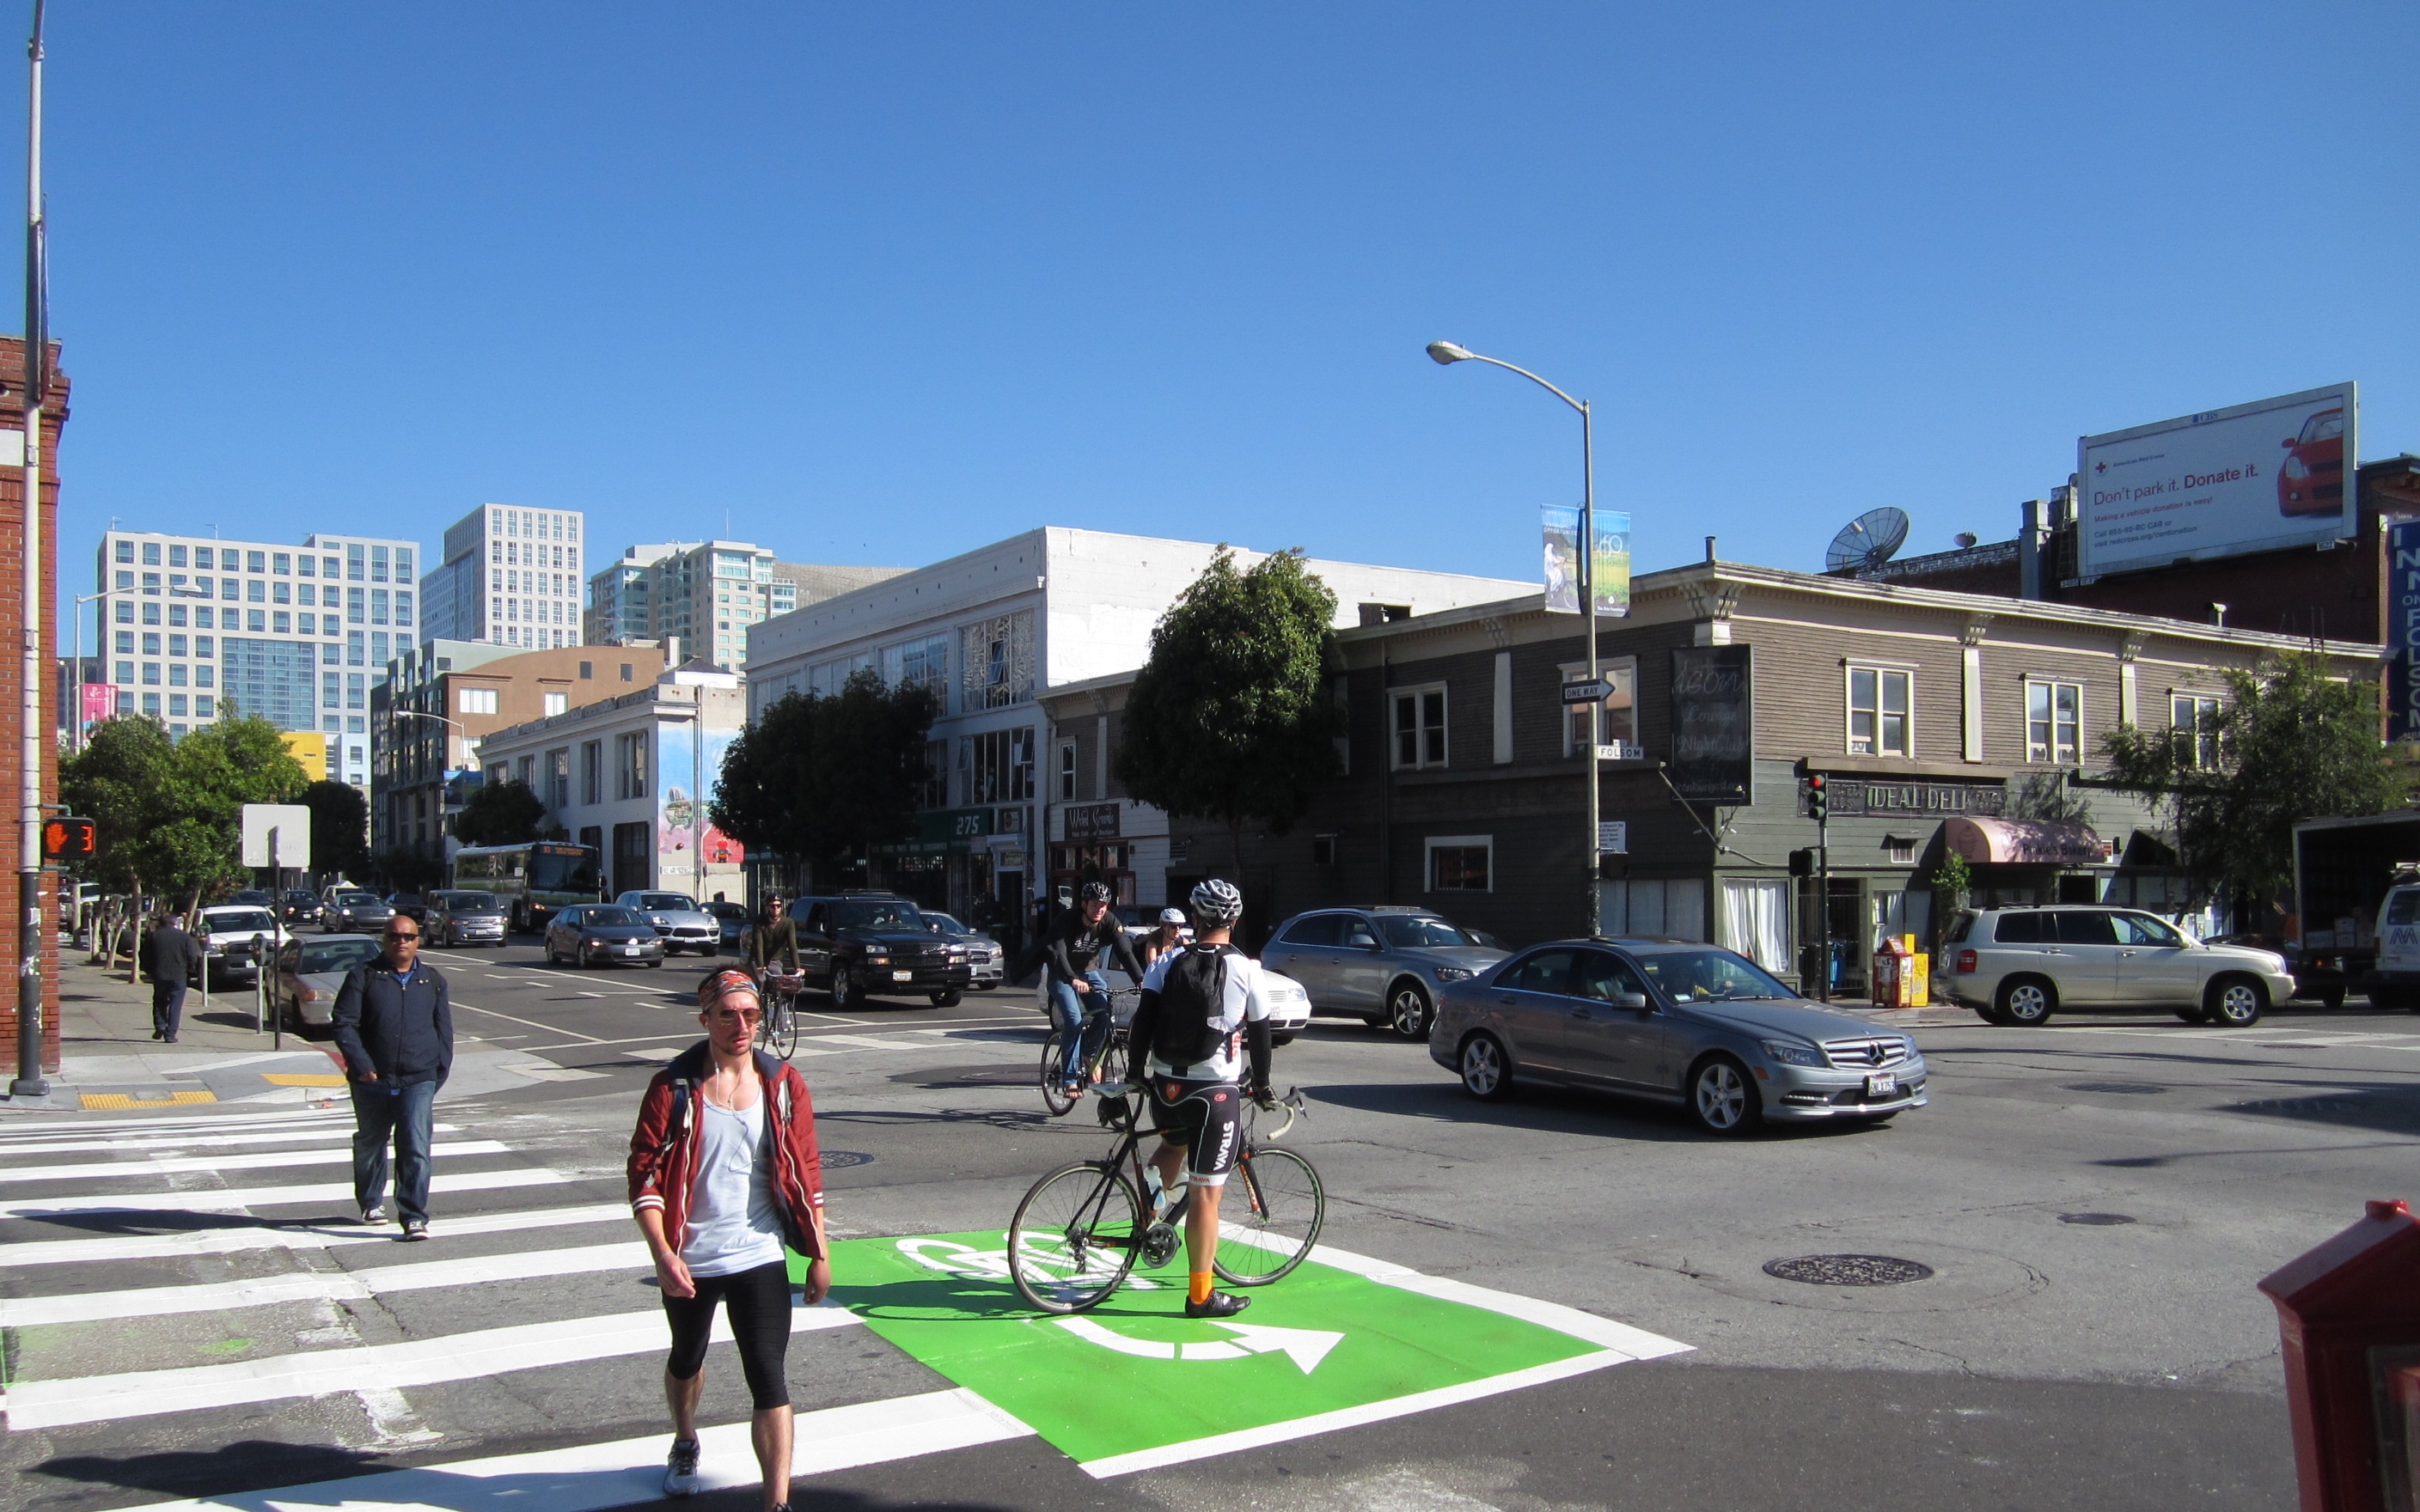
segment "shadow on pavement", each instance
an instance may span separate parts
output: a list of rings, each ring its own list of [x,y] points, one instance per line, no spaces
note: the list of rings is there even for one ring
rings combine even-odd
[[[251,1440],[226,1444],[213,1450],[167,1451],[122,1456],[80,1455],[57,1458],[29,1467],[27,1473],[179,1496],[195,1496],[264,1489],[356,1476],[385,1467],[376,1454],[333,1446]]]

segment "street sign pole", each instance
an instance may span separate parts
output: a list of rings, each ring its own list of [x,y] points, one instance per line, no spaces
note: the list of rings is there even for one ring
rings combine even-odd
[[[47,337],[43,258],[44,229],[41,188],[42,51],[42,0],[36,0],[29,51],[29,134],[27,170],[26,321],[23,341],[23,449],[22,485],[23,642],[21,717],[21,861],[19,899],[22,911],[18,992],[19,1068],[10,1088],[11,1098],[43,1098],[50,1090],[41,1067],[42,1013],[41,806],[41,623],[40,458]]]

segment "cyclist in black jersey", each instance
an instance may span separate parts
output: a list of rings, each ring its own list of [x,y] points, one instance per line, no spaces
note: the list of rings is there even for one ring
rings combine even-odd
[[[1111,1025],[1108,982],[1097,967],[1101,954],[1109,952],[1138,984],[1145,971],[1110,908],[1108,886],[1096,881],[1084,884],[1077,908],[1063,917],[1048,934],[1046,949],[1046,984],[1053,1018],[1063,1032],[1064,1090],[1072,1097],[1084,1090],[1084,1069],[1108,1040]]]

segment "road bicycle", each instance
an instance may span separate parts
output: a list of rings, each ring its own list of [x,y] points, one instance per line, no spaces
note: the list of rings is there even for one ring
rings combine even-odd
[[[1122,1095],[1103,1098],[1100,1118],[1118,1136],[1108,1159],[1069,1164],[1041,1178],[1018,1205],[1007,1238],[1008,1262],[1015,1288],[1027,1303],[1047,1313],[1070,1314],[1096,1306],[1123,1285],[1139,1259],[1147,1271],[1164,1266],[1181,1251],[1190,1186],[1180,1186],[1166,1211],[1153,1215],[1140,1194],[1150,1189],[1140,1147],[1147,1133],[1129,1099]],[[1279,1103],[1284,1120],[1264,1134],[1258,1129],[1258,1107],[1248,1103],[1237,1159],[1221,1200],[1221,1232],[1213,1268],[1229,1285],[1265,1286],[1293,1272],[1310,1253],[1324,1226],[1326,1194],[1316,1169],[1300,1153],[1273,1147],[1306,1111],[1296,1089]]]
[[[1083,1071],[1086,1087],[1121,1086],[1127,1080],[1127,1030],[1124,1019],[1129,1019],[1140,995],[1139,988],[1110,989],[1108,994],[1111,1026],[1101,1046]],[[1039,1066],[1039,1080],[1046,1106],[1053,1117],[1063,1116],[1081,1101],[1081,1093],[1071,1095],[1064,1090],[1063,1055],[1066,1030],[1054,1026],[1045,1042]]]
[[[769,968],[762,974],[763,989],[760,995],[763,1010],[762,1037],[767,1049],[786,1061],[792,1057],[799,1041],[799,1018],[795,1006],[796,999],[804,987],[804,975]]]

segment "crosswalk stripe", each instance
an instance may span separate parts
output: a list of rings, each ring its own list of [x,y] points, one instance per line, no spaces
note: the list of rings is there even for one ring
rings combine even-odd
[[[515,1325],[391,1344],[342,1348],[220,1365],[12,1383],[7,1407],[11,1432],[349,1392],[395,1390],[668,1349],[669,1328],[660,1308],[542,1323]],[[829,1303],[794,1311],[792,1333],[805,1333],[860,1324],[857,1315]],[[727,1316],[717,1313],[712,1338],[730,1339]]]
[[[37,1241],[0,1247],[0,1255],[10,1269],[56,1264],[90,1264],[271,1249],[310,1250],[365,1243],[395,1243],[399,1230],[390,1226],[364,1228],[347,1222],[344,1227],[231,1227],[153,1235],[131,1235],[82,1240]],[[614,1202],[454,1217],[440,1214],[431,1239],[439,1242],[458,1238],[628,1220],[631,1212],[627,1204]]]
[[[205,1146],[217,1147],[303,1143],[311,1141],[350,1141],[354,1126],[349,1119],[346,1122],[265,1133],[231,1133],[194,1134],[148,1134],[137,1136],[95,1136],[80,1139],[60,1139],[37,1143],[20,1143],[0,1147],[9,1156],[70,1153],[99,1149],[173,1149]],[[458,1133],[460,1126],[442,1122],[432,1125],[432,1134]]]
[[[193,1156],[80,1164],[0,1171],[0,1181],[22,1182],[185,1174],[206,1171],[271,1169],[293,1165],[348,1164],[353,1158],[348,1146],[322,1149],[265,1151],[243,1154]],[[429,1150],[434,1157],[507,1153],[511,1147],[492,1139],[432,1143]]]
[[[349,1109],[299,1109],[295,1110],[269,1110],[241,1116],[218,1114],[128,1119],[87,1119],[76,1116],[44,1118],[41,1121],[0,1129],[0,1147],[23,1138],[111,1131],[258,1129],[287,1124],[323,1123],[349,1125],[353,1116]]]
[[[236,1209],[308,1204],[339,1204],[349,1207],[353,1195],[350,1181],[303,1185],[103,1196],[61,1196],[0,1201],[0,1218],[36,1217],[76,1212],[133,1211],[225,1211]],[[549,1170],[526,1169],[436,1175],[431,1180],[432,1192],[458,1192],[571,1183],[576,1178]]]
[[[428,1509],[432,1512],[590,1512],[660,1500],[667,1432],[636,1438],[375,1473],[314,1484],[149,1505],[143,1512],[358,1512],[361,1508]],[[794,1420],[793,1475],[803,1477],[1032,1436],[1032,1430],[968,1390],[953,1389],[798,1413]],[[760,1478],[750,1444],[750,1423],[702,1427],[700,1477],[706,1490],[755,1486]]]
[[[309,1272],[239,1281],[21,1299],[0,1299],[0,1326],[71,1323],[210,1311],[317,1300],[367,1300],[383,1294],[556,1275],[650,1268],[650,1250],[644,1241],[618,1242],[464,1257],[346,1272]]]

